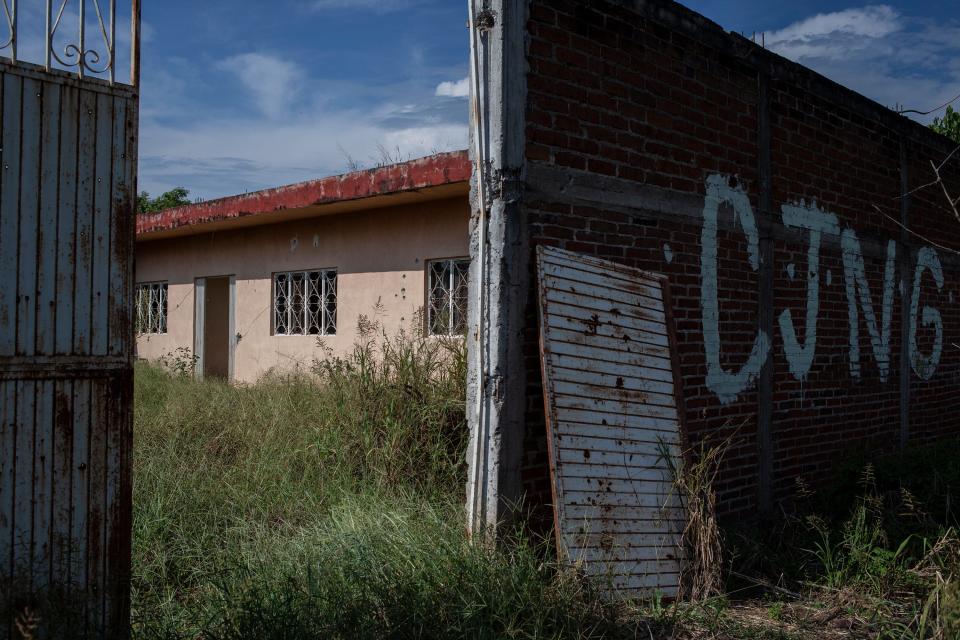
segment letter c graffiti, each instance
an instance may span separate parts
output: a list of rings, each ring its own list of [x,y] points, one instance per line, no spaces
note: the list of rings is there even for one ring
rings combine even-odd
[[[701,295],[702,323],[707,366],[706,385],[724,405],[732,402],[756,379],[768,356],[770,349],[770,340],[766,332],[759,330],[753,344],[749,358],[739,371],[731,372],[723,369],[720,360],[719,310],[718,287],[718,218],[721,205],[725,203],[730,205],[746,236],[749,259],[752,268],[755,272],[760,268],[759,235],[755,218],[747,195],[743,189],[731,187],[729,177],[714,175],[707,179],[701,243]]]

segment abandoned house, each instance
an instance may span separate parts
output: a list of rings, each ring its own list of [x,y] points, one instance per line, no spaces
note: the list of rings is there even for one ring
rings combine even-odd
[[[423,330],[432,335],[462,334],[465,330],[468,259],[470,164],[466,152],[455,152],[395,165],[190,205],[138,218],[136,253],[136,321],[138,358],[154,360],[165,357],[194,359],[198,374],[252,383],[268,371],[307,368],[323,353],[344,354],[356,343],[358,318],[366,314],[390,334],[400,329]]]

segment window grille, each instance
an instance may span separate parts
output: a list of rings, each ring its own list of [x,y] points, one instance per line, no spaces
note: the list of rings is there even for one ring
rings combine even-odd
[[[462,335],[466,334],[468,289],[469,259],[449,259],[428,262],[429,283],[428,326],[431,335]]]
[[[136,333],[141,334],[167,334],[168,290],[168,282],[154,282],[152,283],[137,283],[136,288]]]
[[[337,272],[333,270],[326,271],[305,271],[277,273],[274,277],[273,305],[274,309],[274,335],[336,335],[337,299]]]

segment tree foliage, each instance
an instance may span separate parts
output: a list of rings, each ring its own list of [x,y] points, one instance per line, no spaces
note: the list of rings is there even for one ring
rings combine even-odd
[[[948,106],[945,114],[943,118],[936,118],[930,126],[935,131],[951,139],[960,144],[960,111],[955,111],[952,107]]]
[[[137,207],[138,214],[145,214],[158,212],[167,209],[184,205],[191,203],[189,199],[189,190],[182,187],[177,187],[152,199],[146,191],[140,193],[138,197]]]

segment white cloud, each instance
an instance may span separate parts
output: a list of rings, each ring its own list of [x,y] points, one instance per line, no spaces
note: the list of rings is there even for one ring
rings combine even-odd
[[[900,31],[903,27],[900,14],[888,5],[875,5],[860,8],[814,15],[780,30],[767,33],[765,38],[767,46],[794,60],[810,57],[840,58],[854,51],[869,46],[872,42]]]
[[[282,99],[264,95],[261,91],[287,91],[289,82],[260,77],[251,108],[236,99],[213,107],[210,100],[219,101],[205,85],[210,83],[211,69],[186,60],[181,64],[169,62],[166,66],[150,69],[145,83],[141,119],[140,187],[151,193],[161,193],[179,185],[191,189],[191,197],[213,198],[308,180],[345,171],[349,164],[347,154],[360,165],[371,166],[381,161],[381,147],[404,159],[468,147],[467,112],[462,102],[435,97],[435,84],[414,79],[384,86],[319,78],[296,71],[296,86]],[[212,64],[214,69],[230,68],[230,73],[274,68],[261,57],[247,54]]]
[[[901,14],[888,5],[870,5],[865,7],[815,15],[764,35],[766,46],[779,54],[805,65],[889,107],[901,106],[923,110],[932,108],[955,96],[960,89],[960,21],[950,19],[938,21]]]
[[[220,69],[233,73],[245,87],[263,115],[273,119],[286,115],[288,109],[297,97],[305,74],[292,62],[261,53],[246,53],[233,56],[222,61],[216,66]]]
[[[469,77],[456,81],[451,81],[441,82],[436,88],[435,95],[441,97],[453,97],[460,98],[469,96],[470,86]]]
[[[441,151],[467,148],[467,126],[453,123],[427,125],[397,129],[384,126],[368,113],[350,112],[327,112],[310,118],[268,123],[246,118],[203,122],[189,128],[148,124],[141,133],[141,147],[150,151],[141,158],[143,188],[150,192],[161,192],[178,185],[188,186],[194,196],[208,198],[256,190],[339,173],[347,169],[348,154],[361,165],[375,165],[380,159],[380,147],[401,158],[415,158]]]
[[[871,37],[882,37],[900,29],[900,14],[893,8],[887,5],[874,5],[860,8],[815,15],[795,23],[783,29],[768,34],[768,40],[802,40],[807,41],[821,37],[843,34]]]

